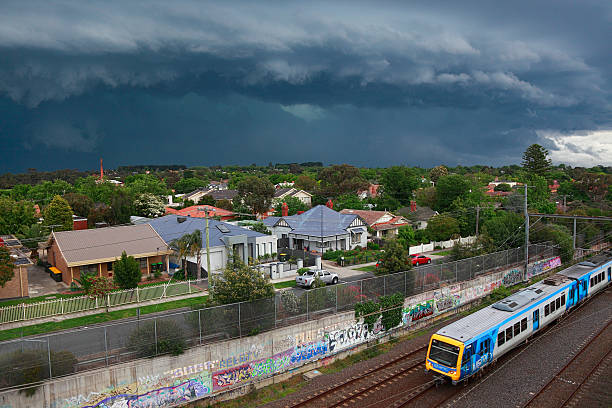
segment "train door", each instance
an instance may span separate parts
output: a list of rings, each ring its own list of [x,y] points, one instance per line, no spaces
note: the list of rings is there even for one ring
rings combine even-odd
[[[588,277],[584,277],[579,281],[578,290],[578,301],[580,301],[585,298],[587,297],[588,292],[587,288],[588,282]]]
[[[611,273],[612,271],[612,267],[608,267],[607,272],[608,277],[608,281],[609,283],[612,279]]]
[[[536,309],[533,313],[533,331],[534,331],[538,330],[539,326],[539,309]]]
[[[473,344],[468,345],[464,348],[462,360],[461,373],[461,378],[464,378],[472,374],[472,353],[474,346]]]

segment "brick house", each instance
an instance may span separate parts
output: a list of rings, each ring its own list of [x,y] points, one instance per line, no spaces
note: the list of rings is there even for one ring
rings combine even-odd
[[[29,297],[28,284],[28,276],[27,267],[32,264],[28,257],[29,249],[23,247],[20,241],[12,235],[4,235],[0,237],[0,245],[9,249],[11,259],[14,264],[14,277],[3,286],[5,287],[0,287],[0,299],[8,299]]]
[[[167,272],[169,268],[169,256],[172,252],[166,243],[149,224],[134,225],[72,231],[53,232],[46,243],[47,253],[47,261],[62,272],[62,281],[69,285],[84,274],[112,277],[113,273],[113,262],[120,257],[123,251],[140,262],[140,266],[143,277],[153,273],[153,269],[161,266],[162,271]]]

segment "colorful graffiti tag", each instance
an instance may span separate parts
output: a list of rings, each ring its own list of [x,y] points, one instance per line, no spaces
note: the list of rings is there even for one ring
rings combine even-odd
[[[141,394],[136,395],[130,394],[124,394],[114,395],[105,399],[93,405],[87,405],[82,408],[144,408],[157,407],[191,401],[203,397],[211,392],[211,387],[210,376],[207,372],[197,378],[185,381],[173,386],[164,387]]]
[[[546,260],[538,261],[534,262],[531,266],[528,267],[527,278],[529,279],[559,266],[561,266],[561,261],[560,257],[555,257]]]
[[[422,319],[428,316],[433,315],[434,311],[434,300],[432,299],[424,302],[413,305],[407,308],[403,309],[403,320],[404,324],[408,324]]]
[[[505,286],[511,286],[517,284],[521,282],[523,277],[523,273],[522,270],[518,269],[512,269],[512,270],[505,274],[502,279],[502,284]]]
[[[310,360],[316,357],[323,355],[328,352],[328,345],[327,341],[320,341],[316,342],[307,343],[296,346],[295,351],[291,356],[291,363],[293,364],[304,361]]]
[[[435,309],[437,312],[441,312],[453,308],[457,307],[461,304],[460,285],[453,285],[453,286],[441,288],[438,290],[434,291],[434,299]]]
[[[212,376],[212,380],[213,390],[215,391],[239,384],[248,381],[253,378],[270,375],[280,372],[287,368],[291,365],[291,357],[295,350],[291,349],[266,359],[262,359],[246,364],[215,372]]]

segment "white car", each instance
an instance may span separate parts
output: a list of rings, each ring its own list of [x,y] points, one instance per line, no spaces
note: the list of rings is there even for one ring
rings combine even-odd
[[[329,284],[336,284],[338,281],[338,275],[322,269],[311,269],[302,275],[296,277],[296,285],[308,288],[312,288],[316,277],[318,276],[324,283]]]

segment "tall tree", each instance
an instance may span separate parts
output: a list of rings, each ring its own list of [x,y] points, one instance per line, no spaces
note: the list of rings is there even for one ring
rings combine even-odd
[[[174,188],[176,193],[189,193],[199,188],[207,186],[207,181],[197,178],[193,177],[184,178],[175,183]]]
[[[188,255],[196,257],[196,265],[197,269],[196,276],[199,281],[202,278],[201,271],[201,260],[203,245],[202,234],[200,230],[196,229],[188,236]],[[210,270],[206,272],[210,274]]]
[[[211,289],[212,297],[217,304],[227,304],[245,301],[251,301],[274,296],[274,289],[268,278],[256,270],[248,266],[237,257],[233,257],[228,263],[222,274],[221,279],[216,279]]]
[[[274,216],[282,216],[282,209],[283,203],[286,203],[288,207],[288,215],[295,215],[299,211],[306,211],[309,209],[307,205],[302,202],[299,198],[290,196],[282,199],[282,201],[277,203],[274,208],[275,210]]]
[[[448,215],[444,214],[440,214],[434,216],[428,221],[426,229],[429,238],[435,241],[441,241],[450,239],[454,235],[460,233],[459,223],[456,219]]]
[[[419,178],[415,170],[404,166],[392,166],[383,172],[382,181],[385,195],[389,195],[397,200],[404,205],[408,205],[413,197],[413,191],[417,189],[420,185]]]
[[[470,194],[473,187],[470,179],[464,176],[456,174],[440,177],[436,186],[436,209],[439,211],[445,211],[449,209],[453,201],[458,197],[467,198]]]
[[[237,186],[238,195],[234,200],[242,201],[253,213],[263,214],[271,208],[273,198],[275,190],[273,185],[269,180],[253,176],[248,176],[240,181]]]
[[[123,251],[121,257],[113,263],[113,271],[114,269],[113,280],[117,286],[122,289],[129,289],[136,288],[141,280],[141,272],[139,262],[133,257],[127,255],[125,251]]]
[[[319,179],[321,180],[320,187],[321,194],[327,197],[337,197],[346,194],[355,194],[359,190],[367,189],[368,183],[362,176],[358,168],[347,164],[340,165],[335,165],[322,169],[319,174]]]
[[[0,197],[0,235],[13,234],[17,233],[23,228],[35,224],[37,220],[35,216],[34,207],[31,201],[15,201],[8,197]]]
[[[112,192],[110,196],[110,212],[112,215],[112,224],[125,224],[130,222],[130,217],[133,211],[133,199],[128,191],[120,188],[116,188]]]
[[[363,203],[356,194],[345,194],[340,196],[339,196],[333,201],[334,205],[333,209],[337,211],[341,211],[343,209],[349,209],[364,210],[364,205]]]
[[[306,174],[302,174],[297,177],[297,179],[295,182],[295,187],[306,191],[313,192],[316,186],[316,181],[312,178]]]
[[[546,176],[551,168],[551,161],[548,157],[549,151],[538,144],[532,144],[525,151],[522,158],[522,165],[525,171],[533,175]]]
[[[72,230],[73,226],[73,221],[72,217],[73,213],[71,208],[67,201],[58,195],[56,195],[48,206],[44,210],[44,225],[49,226],[53,226],[53,230],[60,231]]]
[[[0,246],[0,287],[4,287],[14,276],[14,264],[11,259],[9,250],[4,246]]]
[[[152,194],[146,193],[142,193],[138,197],[134,202],[134,209],[136,212],[136,214],[145,217],[158,217],[164,215],[165,211],[165,204],[161,198]]]

